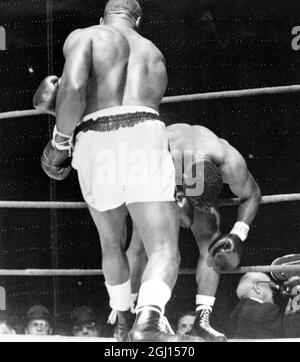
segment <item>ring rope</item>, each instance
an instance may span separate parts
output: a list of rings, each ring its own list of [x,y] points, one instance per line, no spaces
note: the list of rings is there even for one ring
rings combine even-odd
[[[300,85],[291,85],[289,86],[270,87],[238,90],[227,91],[215,92],[199,93],[197,94],[183,95],[164,97],[161,103],[174,103],[190,101],[195,101],[216,99],[229,98],[236,98],[253,96],[264,95],[270,95],[286,93],[294,93],[300,91]]]
[[[162,99],[162,103],[175,103],[191,101],[210,100],[214,99],[233,98],[247,97],[251,96],[266,95],[271,95],[287,93],[291,93],[300,92],[300,85],[291,85],[287,86],[269,87],[237,90],[201,93],[184,95],[170,96],[165,97]],[[31,116],[36,116],[45,114],[47,113],[33,109],[31,110],[23,110],[7,112],[0,113],[0,119],[6,119],[22,117]]]
[[[0,276],[47,276],[51,277],[58,276],[102,276],[104,272],[100,269],[18,269],[0,269]],[[295,265],[278,265],[256,266],[246,266],[238,268],[232,271],[223,271],[222,274],[244,274],[250,272],[276,273],[281,272],[300,272],[300,264]],[[181,269],[179,272],[180,275],[195,275],[195,269]]]
[[[75,202],[53,201],[0,201],[0,208],[25,208],[48,209],[87,209],[88,207],[85,202]],[[300,201],[300,193],[295,193],[293,194],[283,194],[263,196],[261,199],[261,204],[266,204],[282,202]],[[241,199],[237,198],[232,198],[234,199],[219,200],[217,205],[226,207],[239,205]]]
[[[252,272],[273,273],[285,272],[296,273],[300,272],[300,264],[297,264],[293,265],[266,265],[260,266],[262,265],[252,266],[243,266],[231,271],[222,271],[222,274],[244,274]],[[179,273],[181,275],[194,275],[195,273],[195,269],[181,269]]]
[[[272,195],[262,196],[261,200],[261,204],[267,204],[272,203],[285,202],[300,201],[300,193],[292,193],[290,194],[284,194]],[[226,199],[220,200],[218,201],[218,205],[221,206],[234,206],[239,205],[241,199],[237,198],[232,198],[234,199],[230,199],[224,200]]]
[[[31,110],[27,110],[13,111],[0,113],[0,119],[7,119],[25,117],[30,116],[34,116],[43,115],[47,114],[47,113],[33,109]]]

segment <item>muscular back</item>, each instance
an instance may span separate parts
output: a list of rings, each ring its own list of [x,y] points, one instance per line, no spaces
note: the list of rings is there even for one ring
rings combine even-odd
[[[131,28],[123,27],[116,27],[104,25],[101,25],[75,31],[73,38],[67,39],[65,46],[65,56],[68,57],[73,50],[73,46],[78,47],[81,45],[86,47],[86,63],[90,62],[87,90],[86,103],[84,114],[92,113],[100,109],[122,105],[136,105],[145,106],[157,109],[166,89],[167,81],[167,76],[164,58],[159,50],[148,40],[144,38]]]
[[[220,138],[206,127],[200,126],[193,126],[186,124],[174,124],[167,127],[167,131],[170,147],[172,153],[178,151],[182,153],[187,150],[200,151],[200,155],[218,165],[223,178],[223,182],[232,185],[242,183],[248,176],[248,170],[244,159],[240,153],[225,140]]]
[[[226,151],[225,146],[221,139],[216,136],[213,132],[206,128],[202,126],[193,126],[186,124],[174,124],[167,127],[168,137],[171,151],[178,150],[182,152],[185,150],[191,150],[194,152],[197,150],[201,152],[204,158],[208,159],[214,162],[218,165],[224,164],[225,155]]]

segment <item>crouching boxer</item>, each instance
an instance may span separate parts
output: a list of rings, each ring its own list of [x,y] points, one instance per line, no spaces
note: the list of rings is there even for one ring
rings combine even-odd
[[[175,171],[168,145],[165,126],[160,119],[158,108],[167,86],[167,75],[164,57],[154,44],[136,32],[142,12],[137,0],[109,0],[106,5],[104,15],[99,25],[71,32],[64,45],[65,66],[57,92],[55,112],[56,122],[53,137],[44,150],[41,162],[46,174],[55,179],[64,179],[69,169],[63,165],[72,150],[72,138],[76,141],[72,157],[72,166],[77,170],[82,193],[99,233],[102,250],[102,267],[111,307],[117,311],[119,333],[115,333],[121,341],[160,341],[165,342],[202,341],[197,337],[172,335],[164,316],[165,305],[169,300],[178,274],[179,262],[178,242],[179,222],[178,209],[174,200]],[[137,229],[147,254],[147,264],[142,276],[135,322],[129,334],[126,328],[132,303],[129,266],[125,251],[126,220],[128,211]]]
[[[209,341],[225,341],[226,337],[211,327],[210,318],[215,301],[215,297],[221,270],[233,270],[240,264],[243,248],[243,243],[247,237],[250,226],[258,210],[260,202],[260,189],[248,169],[245,161],[241,154],[226,141],[218,137],[207,128],[200,126],[191,126],[187,124],[175,124],[167,127],[167,131],[171,152],[174,158],[177,181],[183,178],[181,193],[177,198],[180,215],[181,226],[191,229],[198,246],[200,254],[196,271],[197,290],[196,301],[196,318],[192,333]],[[229,185],[231,191],[242,200],[238,208],[237,218],[230,232],[224,236],[220,234],[220,217],[217,207],[217,199],[224,183]],[[135,228],[131,244],[127,253],[130,261],[133,286],[133,292],[137,291],[139,283],[139,271],[144,260],[142,246]],[[186,157],[183,168],[181,162],[176,162],[176,155],[192,151],[193,157]],[[193,194],[193,189],[198,181],[202,193],[197,195]]]

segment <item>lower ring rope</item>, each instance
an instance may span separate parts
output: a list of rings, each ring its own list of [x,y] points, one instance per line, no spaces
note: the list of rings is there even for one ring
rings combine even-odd
[[[226,91],[216,92],[212,92],[193,94],[172,96],[168,96],[163,98],[162,103],[176,103],[190,101],[195,101],[216,99],[229,98],[236,98],[253,96],[264,95],[272,95],[279,94],[300,92],[300,85],[290,85],[288,86],[268,87],[260,88]],[[33,109],[31,110],[25,110],[15,111],[0,113],[0,119],[6,119],[22,117],[31,116],[36,116],[41,115],[47,113]]]
[[[8,269],[0,269],[0,276],[61,276],[102,276],[104,272],[100,269],[85,269],[87,270],[79,269],[26,269],[22,270]],[[232,271],[225,271],[221,273],[225,274],[244,274],[250,272],[262,272],[266,273],[277,272],[300,272],[300,264],[295,265],[278,265],[256,266],[246,266],[238,268]],[[195,269],[181,269],[179,273],[181,275],[195,275]]]
[[[0,208],[25,208],[48,209],[87,209],[88,207],[85,202],[74,202],[52,201],[0,201]],[[283,194],[264,196],[261,199],[261,204],[265,204],[283,202],[300,201],[300,193],[294,193],[292,194]],[[226,207],[239,205],[241,199],[235,198],[231,199],[225,200],[219,200],[218,203],[219,206],[224,206]]]

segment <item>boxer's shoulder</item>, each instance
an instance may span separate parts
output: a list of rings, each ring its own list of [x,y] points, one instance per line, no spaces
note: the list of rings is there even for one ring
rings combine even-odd
[[[68,52],[76,43],[89,42],[92,40],[112,41],[110,40],[117,35],[122,38],[122,34],[117,30],[113,30],[112,27],[96,25],[97,26],[93,26],[85,28],[80,28],[76,29],[69,34],[65,41],[64,46],[64,53]]]

